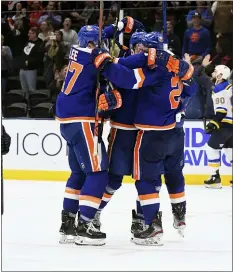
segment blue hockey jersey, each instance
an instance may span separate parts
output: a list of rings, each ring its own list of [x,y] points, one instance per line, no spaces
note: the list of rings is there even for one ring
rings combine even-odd
[[[134,121],[137,128],[144,130],[165,130],[174,128],[176,124],[175,116],[180,102],[180,97],[183,89],[183,85],[179,78],[172,73],[165,71],[165,69],[158,67],[156,69],[150,70],[149,68],[129,69],[118,63],[119,64],[109,64],[107,68],[104,70],[103,75],[111,82],[117,85],[118,87],[131,90],[133,92],[140,88],[137,94],[136,112]],[[187,88],[187,96],[192,96],[195,91],[195,88]]]
[[[56,105],[56,119],[62,122],[68,123],[73,122],[80,122],[87,121],[94,122],[95,117],[96,95],[96,84],[97,72],[93,64],[90,56],[91,50],[87,48],[80,48],[74,44],[70,49],[68,70],[66,75],[62,89],[57,98]]]

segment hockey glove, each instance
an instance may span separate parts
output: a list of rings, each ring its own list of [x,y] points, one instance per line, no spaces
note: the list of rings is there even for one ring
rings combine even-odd
[[[140,22],[132,18],[132,17],[127,16],[121,20],[118,24],[118,29],[119,31],[123,30],[125,32],[123,33],[128,33],[145,31],[145,29],[144,25]]]
[[[121,95],[117,90],[112,90],[112,91],[101,94],[99,98],[98,111],[109,111],[115,109],[120,108],[122,104],[122,100]]]
[[[210,134],[219,129],[220,128],[219,123],[213,120],[212,120],[206,125],[205,132],[206,134]]]
[[[99,48],[94,48],[91,54],[92,60],[96,68],[97,69],[101,71],[102,70],[103,70],[108,63],[113,61],[113,59],[109,53],[108,54],[107,50]]]
[[[173,72],[177,74],[178,74],[179,70],[180,60],[173,56],[167,52],[163,50],[152,48],[151,47],[148,51],[148,67],[152,68],[151,69],[155,67],[155,65],[159,66],[166,67],[169,72]]]

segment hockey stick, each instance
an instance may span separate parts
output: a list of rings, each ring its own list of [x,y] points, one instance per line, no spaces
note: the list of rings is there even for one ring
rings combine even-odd
[[[167,50],[168,49],[167,34],[167,12],[166,14],[167,10],[167,4],[166,0],[164,1],[162,1],[162,5],[163,17],[163,32],[164,46],[164,50]]]
[[[101,150],[101,139],[103,127],[102,124],[99,124],[99,118],[98,109],[100,90],[100,71],[98,71],[97,73],[97,77],[96,98],[95,117],[94,134],[94,156],[99,156],[101,162],[102,153]],[[99,35],[98,46],[101,47],[102,45],[102,36],[103,20],[103,16],[104,2],[102,1],[100,1],[99,23]]]

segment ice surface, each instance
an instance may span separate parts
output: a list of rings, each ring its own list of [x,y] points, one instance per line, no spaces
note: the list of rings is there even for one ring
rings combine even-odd
[[[225,187],[221,190],[210,190],[200,186],[186,186],[187,208],[187,226],[184,240],[180,237],[172,226],[172,215],[166,187],[163,187],[160,195],[163,214],[164,238],[164,247],[149,247],[133,245],[130,241],[131,211],[134,206],[136,191],[133,184],[124,184],[114,197],[102,214],[103,229],[107,234],[107,245],[100,247],[81,247],[73,245],[59,245],[60,214],[62,205],[65,183],[59,182],[11,181],[5,180],[5,209],[2,228],[2,271],[78,271],[92,270],[101,271],[107,270],[148,271],[161,271],[165,270],[176,271],[220,270],[228,271],[232,270],[232,187]]]

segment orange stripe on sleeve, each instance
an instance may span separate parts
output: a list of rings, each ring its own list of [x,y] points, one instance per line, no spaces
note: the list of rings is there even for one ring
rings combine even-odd
[[[191,78],[193,74],[194,70],[193,66],[192,65],[191,63],[189,66],[188,72],[187,70],[186,74],[180,79],[183,80],[187,80]]]
[[[132,30],[134,26],[134,19],[132,17],[126,16],[127,20],[127,25],[126,23],[125,31],[123,32],[127,33],[131,33]]]
[[[156,49],[154,48],[149,48],[148,53],[148,64],[147,62],[148,66],[154,66],[156,61]]]
[[[98,156],[94,156],[94,142],[93,135],[91,129],[90,123],[82,123],[83,131],[83,132],[85,136],[86,142],[88,149],[89,155],[91,162],[93,172],[101,171],[100,170],[99,165],[99,161]]]
[[[141,88],[144,82],[145,78],[145,76],[141,67],[140,69],[139,67],[138,71],[140,79],[139,83],[138,84],[139,88]]]

